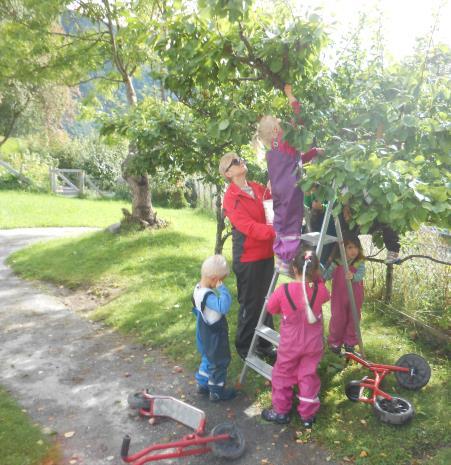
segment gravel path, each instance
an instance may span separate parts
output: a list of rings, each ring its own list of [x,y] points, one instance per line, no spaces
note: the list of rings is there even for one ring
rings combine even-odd
[[[244,395],[229,403],[214,404],[196,395],[191,372],[174,368],[174,363],[156,349],[146,348],[127,337],[89,320],[65,305],[64,300],[52,287],[24,281],[15,276],[5,263],[6,257],[11,253],[34,242],[90,232],[90,228],[32,228],[0,231],[0,350],[1,372],[0,383],[10,391],[32,418],[59,441],[64,455],[64,465],[118,465],[122,463],[119,456],[123,434],[128,433],[132,436],[131,453],[158,442],[179,439],[191,430],[173,421],[163,420],[152,426],[127,406],[127,395],[145,388],[151,388],[153,393],[180,397],[206,412],[208,432],[214,425],[232,419],[245,435],[247,446],[245,455],[232,463],[239,465],[308,465],[332,464],[327,453],[313,444],[297,444],[294,439],[294,429],[261,423],[259,412]],[[217,465],[227,463],[211,454],[161,461],[157,463],[203,464]]]

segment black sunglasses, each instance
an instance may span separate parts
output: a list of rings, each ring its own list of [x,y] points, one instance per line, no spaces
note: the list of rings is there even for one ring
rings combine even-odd
[[[245,162],[245,160],[243,158],[239,157],[238,158],[234,158],[229,165],[225,171],[226,172],[233,166],[239,166],[240,164]]]

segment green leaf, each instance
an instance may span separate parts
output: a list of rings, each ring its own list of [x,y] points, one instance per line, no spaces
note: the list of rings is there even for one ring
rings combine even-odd
[[[218,128],[219,126],[219,130],[222,131],[228,128],[230,123],[231,122],[227,119],[220,121]]]

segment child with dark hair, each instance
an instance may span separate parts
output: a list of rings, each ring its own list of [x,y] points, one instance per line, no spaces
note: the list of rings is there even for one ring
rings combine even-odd
[[[299,401],[298,412],[305,427],[311,428],[316,414],[320,406],[318,395],[320,388],[320,379],[317,373],[317,368],[323,353],[322,305],[330,299],[329,293],[320,277],[319,260],[313,251],[300,251],[292,262],[293,273],[296,278],[293,282],[279,286],[269,299],[267,309],[270,314],[281,314],[280,339],[277,355],[277,359],[272,372],[272,408],[263,410],[261,417],[267,421],[283,424],[290,422],[289,412],[292,406],[293,388],[297,383],[299,391]]]
[[[331,318],[329,324],[329,330],[328,343],[330,350],[336,353],[340,353],[343,344],[346,351],[350,352],[354,352],[354,346],[358,344],[358,339],[355,330],[355,326],[350,302],[346,284],[346,280],[351,280],[356,305],[360,319],[364,295],[364,290],[363,281],[365,273],[365,265],[362,245],[357,236],[344,237],[344,244],[349,271],[345,276],[344,266],[339,259],[333,260],[323,273],[324,280],[332,279],[331,312]]]

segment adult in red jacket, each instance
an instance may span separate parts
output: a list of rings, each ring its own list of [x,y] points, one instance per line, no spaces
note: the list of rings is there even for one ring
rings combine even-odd
[[[271,198],[270,192],[262,185],[255,182],[247,181],[247,168],[243,159],[234,153],[227,153],[221,159],[219,167],[220,174],[225,178],[229,185],[224,196],[223,205],[224,213],[229,219],[232,225],[233,270],[236,276],[239,306],[238,321],[235,342],[236,349],[240,357],[244,359],[247,354],[274,271],[273,244],[275,233],[272,226],[266,224],[263,202],[265,198]],[[274,355],[274,349],[268,341],[260,339],[256,350],[262,355]],[[265,322],[268,326],[273,327],[272,318],[269,314]]]

